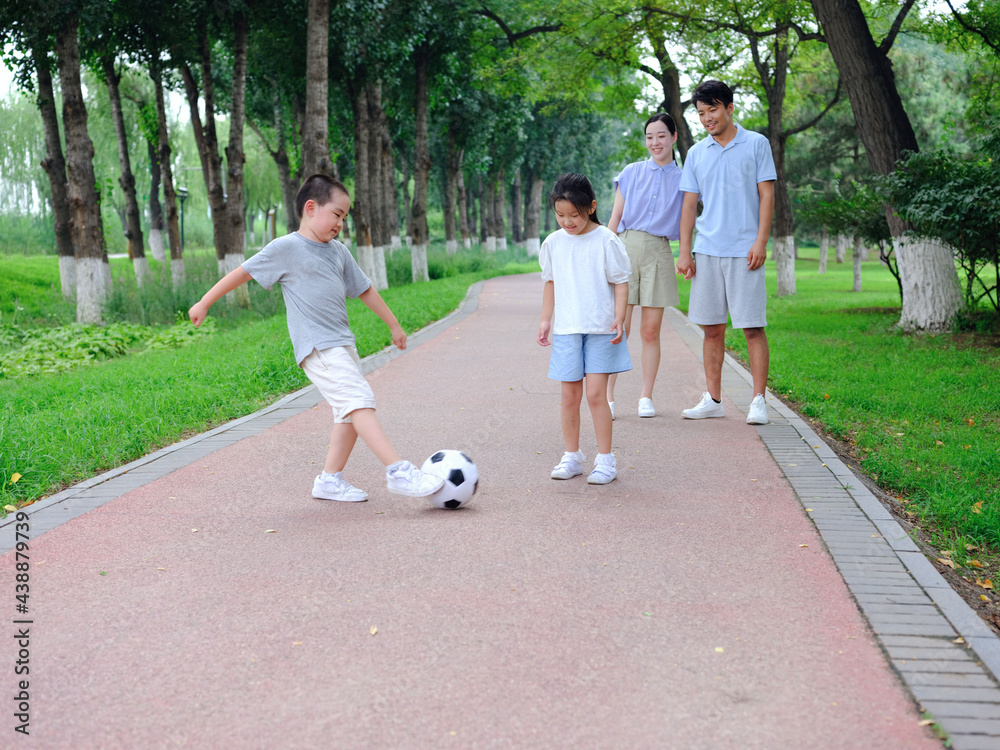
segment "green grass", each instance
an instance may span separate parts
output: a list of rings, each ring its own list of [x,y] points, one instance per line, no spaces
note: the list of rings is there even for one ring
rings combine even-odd
[[[44,375],[4,380],[0,395],[0,505],[28,502],[224,422],[258,410],[282,396],[309,383],[293,359],[283,314],[258,319],[245,311],[231,311],[217,303],[211,315],[219,317],[219,331],[180,349],[154,350],[99,362],[55,375]],[[457,307],[473,282],[489,276],[535,270],[531,263],[509,263],[480,272],[392,288],[381,293],[408,333],[444,316]],[[390,345],[392,339],[386,326],[358,300],[348,300],[348,310],[361,357]],[[24,258],[0,255],[0,266],[5,278],[12,278]],[[58,284],[56,260],[49,257],[48,279]],[[33,309],[22,310],[26,318],[42,322]],[[31,265],[29,277],[38,276],[38,268]],[[45,309],[45,300],[36,300],[38,309]]]

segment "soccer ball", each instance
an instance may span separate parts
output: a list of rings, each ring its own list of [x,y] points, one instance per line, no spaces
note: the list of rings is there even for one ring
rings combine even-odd
[[[444,479],[444,486],[427,498],[436,507],[446,509],[458,509],[469,501],[477,490],[479,476],[477,467],[467,455],[457,450],[440,450],[427,459],[421,467],[421,471]]]

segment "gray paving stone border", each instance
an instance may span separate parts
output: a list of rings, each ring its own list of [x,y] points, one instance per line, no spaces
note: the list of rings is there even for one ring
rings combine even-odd
[[[771,423],[755,427],[813,522],[887,658],[914,699],[945,730],[955,750],[1000,750],[1000,640],[932,565],[890,513],[853,472],[813,430],[805,420],[768,392],[766,397]],[[723,373],[723,388],[745,415],[754,394],[751,374],[727,353]],[[704,333],[673,307],[666,318],[700,360]]]

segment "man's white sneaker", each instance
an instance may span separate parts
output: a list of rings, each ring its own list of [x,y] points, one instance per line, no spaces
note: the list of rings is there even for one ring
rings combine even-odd
[[[638,406],[638,417],[645,418],[653,417],[657,414],[650,398],[643,397],[639,399]]]
[[[559,464],[551,471],[551,478],[565,480],[579,475],[583,473],[583,462],[586,458],[581,450],[576,452],[565,452]]]
[[[386,468],[387,490],[392,493],[412,497],[423,497],[431,495],[442,487],[444,483],[443,479],[421,471],[409,461],[400,461]]]
[[[322,474],[316,477],[312,493],[314,498],[346,502],[361,502],[367,500],[368,494],[364,491],[349,484],[342,476],[342,471],[335,474],[327,474],[326,478]]]
[[[747,419],[747,424],[763,425],[769,422],[766,405],[763,394],[757,394],[750,404]]]
[[[716,403],[708,392],[705,392],[700,402],[695,407],[688,409],[682,410],[682,417],[690,419],[700,419],[725,416],[724,408],[722,402]]]
[[[616,460],[613,453],[607,454],[598,454],[595,460],[595,464],[593,469],[589,475],[587,482],[590,484],[602,485],[611,483],[617,477]]]
[[[612,421],[616,420],[615,419],[615,402],[613,401],[609,401],[608,403],[610,408]]]

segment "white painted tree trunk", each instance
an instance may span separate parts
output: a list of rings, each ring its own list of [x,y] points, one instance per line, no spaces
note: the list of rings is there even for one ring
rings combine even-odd
[[[186,272],[183,259],[171,260],[171,273],[173,289],[176,290],[180,290],[184,285],[186,281]]]
[[[507,250],[508,246],[507,239],[506,237],[498,237],[496,241],[496,249],[499,251],[503,251]]]
[[[73,300],[76,294],[76,259],[72,256],[65,256],[59,255],[59,264],[61,287],[61,292],[64,299]]]
[[[486,238],[485,248],[488,253],[496,252],[497,248],[497,238],[494,236],[489,236],[489,234]]]
[[[916,239],[903,236],[894,240],[895,251],[902,289],[903,301],[900,325],[904,330],[935,331],[949,329],[962,305],[962,294],[951,248],[935,240]]]
[[[390,250],[394,250],[402,248],[402,242],[401,237],[397,234],[391,235],[390,244]]]
[[[822,275],[826,272],[830,240],[828,230],[824,229],[821,234],[819,257],[819,268],[818,273]]]
[[[429,281],[428,267],[427,262],[427,245],[413,245],[411,248],[411,260],[412,278],[414,282],[423,281]]]
[[[777,296],[787,296],[796,294],[795,261],[795,240],[793,234],[782,237],[774,237],[772,244],[777,273]]]
[[[458,241],[456,238],[451,240],[446,240],[446,253],[449,255],[455,255],[458,251]]]
[[[219,261],[219,270],[220,278],[240,266],[245,258],[242,252],[235,253],[227,253],[224,260]],[[238,306],[248,308],[250,304],[248,285],[244,284],[226,295],[226,302],[229,304],[234,304]]]
[[[860,250],[861,261],[864,262],[868,261],[868,247],[862,243]]]
[[[163,230],[152,228],[149,234],[149,244],[154,259],[159,262],[166,261],[163,236]]]
[[[141,287],[148,281],[150,273],[148,262],[146,256],[133,258],[133,267],[137,286]]]
[[[471,249],[472,245],[471,237],[465,237],[463,240],[463,244],[464,248],[468,250]]]
[[[861,265],[863,253],[863,244],[861,238],[855,237],[853,243],[852,257],[853,265],[853,292],[861,292],[862,288],[862,282]]]
[[[351,238],[342,238],[344,239],[340,239],[340,241],[349,251],[351,247]]]
[[[538,257],[540,250],[540,238],[536,237],[526,239],[525,245],[528,255],[532,257]]]
[[[77,322],[83,324],[102,324],[102,306],[108,291],[108,280],[109,270],[108,265],[102,258],[80,257],[76,261]]]
[[[836,241],[835,259],[837,263],[845,263],[846,251],[848,241],[848,237],[838,233]]]
[[[387,273],[385,258],[385,246],[375,246],[372,252],[375,271],[375,277],[372,278],[377,291],[380,291],[388,288]]]
[[[377,267],[375,263],[374,247],[370,245],[358,245],[357,252],[357,260],[358,264],[361,269],[377,288],[378,276]]]

